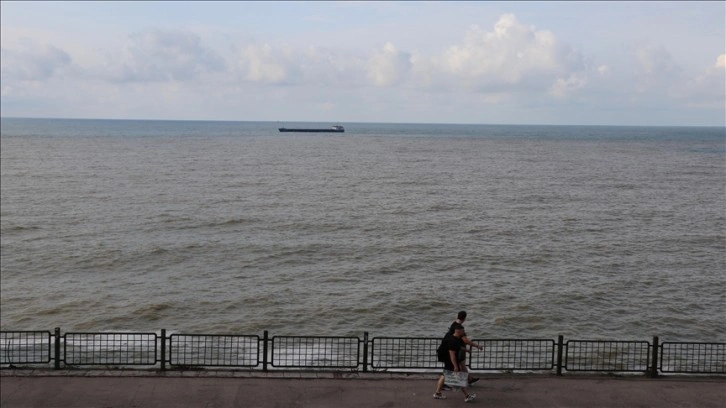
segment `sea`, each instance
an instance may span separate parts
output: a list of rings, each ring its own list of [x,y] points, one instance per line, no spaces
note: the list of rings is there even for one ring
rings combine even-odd
[[[441,337],[460,310],[468,311],[467,334],[478,339],[517,338],[635,340],[726,342],[726,127],[647,127],[344,123],[345,133],[279,133],[278,127],[329,127],[332,123],[107,120],[1,118],[0,271],[0,326],[2,330],[120,331],[213,334],[332,336]]]

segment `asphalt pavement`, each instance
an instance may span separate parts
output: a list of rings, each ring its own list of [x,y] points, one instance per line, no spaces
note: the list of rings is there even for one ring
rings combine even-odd
[[[446,391],[447,400],[433,400],[437,376],[433,374],[336,373],[275,373],[153,372],[21,370],[1,369],[0,374],[0,408],[122,408],[191,407],[218,408],[235,407],[252,408],[275,407],[293,408],[302,407],[329,408],[348,407],[354,408],[389,407],[436,408],[468,406],[512,408],[517,407],[637,408],[642,407],[675,408],[726,408],[726,377],[668,377],[650,378],[643,376],[616,377],[612,376],[499,375],[485,376],[469,389],[478,396],[473,403],[465,403],[461,391]]]

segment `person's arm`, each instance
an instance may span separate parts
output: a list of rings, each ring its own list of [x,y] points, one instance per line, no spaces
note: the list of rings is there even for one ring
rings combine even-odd
[[[456,351],[454,350],[449,350],[449,356],[454,368],[454,371],[460,371],[460,369]]]
[[[470,340],[469,340],[468,336],[465,336],[461,339],[463,339],[464,343],[477,348],[482,351],[483,347]]]

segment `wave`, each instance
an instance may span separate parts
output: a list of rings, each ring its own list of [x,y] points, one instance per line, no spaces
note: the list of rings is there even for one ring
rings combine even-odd
[[[3,226],[2,231],[4,233],[12,233],[17,232],[34,231],[40,230],[43,229],[39,226],[35,225],[26,225],[28,226],[20,225],[14,225],[10,226]]]

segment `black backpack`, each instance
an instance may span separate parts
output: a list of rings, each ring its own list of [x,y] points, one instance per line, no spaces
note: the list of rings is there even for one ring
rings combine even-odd
[[[442,339],[441,343],[437,349],[437,360],[440,362],[445,362],[449,360],[449,356],[447,343],[448,343],[449,336],[448,334]]]

